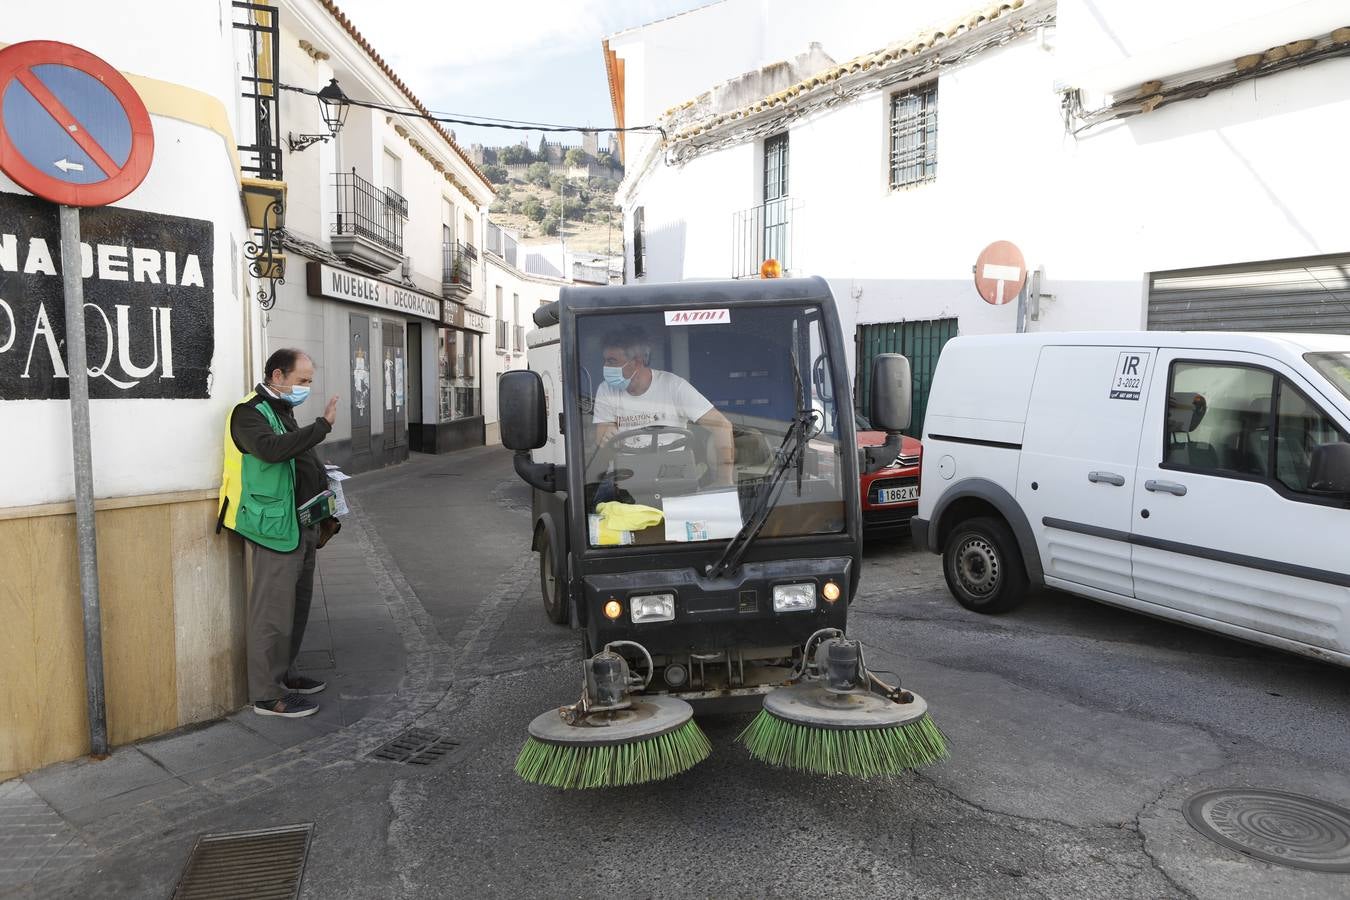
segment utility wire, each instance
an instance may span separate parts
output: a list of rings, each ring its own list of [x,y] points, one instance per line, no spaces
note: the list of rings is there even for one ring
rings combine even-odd
[[[522,131],[563,132],[598,132],[610,133],[647,132],[666,134],[659,126],[649,125],[620,128],[562,125],[547,123],[537,123],[487,117],[468,117],[451,114],[426,113],[411,107],[401,107],[376,102],[348,98],[348,102],[352,105],[381,111],[411,118],[418,118],[436,122],[487,128],[495,128]],[[316,97],[319,91],[285,84],[278,84],[279,89]]]

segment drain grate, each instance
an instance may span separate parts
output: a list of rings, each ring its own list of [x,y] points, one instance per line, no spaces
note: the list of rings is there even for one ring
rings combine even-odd
[[[1312,798],[1271,790],[1223,789],[1202,792],[1189,799],[1183,811],[1188,823],[1204,836],[1221,845],[1260,860],[1306,870],[1333,873],[1350,873],[1350,810]]]
[[[416,765],[429,765],[442,759],[452,750],[459,745],[459,742],[431,731],[412,728],[368,754],[372,758],[392,762]]]
[[[272,828],[201,836],[194,847],[173,896],[175,900],[234,900],[293,900],[298,897],[313,830],[313,823]]]

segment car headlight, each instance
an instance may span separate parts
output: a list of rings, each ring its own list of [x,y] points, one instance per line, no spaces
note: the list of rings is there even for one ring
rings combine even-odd
[[[816,605],[816,587],[814,583],[803,583],[774,586],[772,592],[774,612],[800,611],[813,610]]]
[[[675,611],[675,594],[662,594],[635,596],[628,599],[633,623],[668,621],[673,620]]]

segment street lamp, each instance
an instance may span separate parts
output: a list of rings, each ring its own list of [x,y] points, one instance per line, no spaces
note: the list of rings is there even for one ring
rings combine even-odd
[[[341,89],[336,78],[332,78],[329,84],[319,91],[317,95],[320,107],[320,116],[329,130],[329,134],[315,134],[287,135],[290,151],[299,152],[316,143],[325,142],[339,134],[343,127],[351,104],[349,99]]]

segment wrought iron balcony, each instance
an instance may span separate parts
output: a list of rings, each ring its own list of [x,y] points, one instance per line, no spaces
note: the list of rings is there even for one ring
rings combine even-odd
[[[443,295],[452,299],[463,301],[473,292],[473,274],[475,265],[478,259],[478,252],[472,245],[462,242],[445,242],[443,246],[443,270],[442,285]]]
[[[772,258],[779,262],[785,275],[790,273],[793,267],[793,214],[796,204],[787,196],[751,208],[733,213],[733,255],[732,278],[759,277],[761,264]]]
[[[408,216],[408,201],[395,191],[376,187],[353,171],[335,175],[337,202],[331,241],[334,252],[351,262],[379,272],[389,272],[401,264],[403,257],[403,237],[404,223]]]

